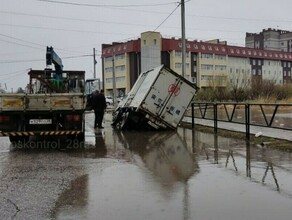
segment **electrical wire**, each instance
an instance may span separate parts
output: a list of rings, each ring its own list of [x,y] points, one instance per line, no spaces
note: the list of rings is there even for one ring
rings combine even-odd
[[[47,30],[62,31],[69,32],[86,33],[93,33],[104,34],[125,35],[129,35],[129,33],[125,34],[121,33],[112,33],[96,31],[88,31],[82,30],[70,29],[54,28],[46,27],[36,26],[20,25],[10,24],[0,23],[0,26],[18,27],[23,28],[27,28],[38,29]]]
[[[0,64],[6,64],[17,63],[32,62],[40,62],[40,61],[44,62],[46,60],[44,59],[29,59],[25,60],[12,60],[0,61]],[[65,59],[82,58],[85,57],[91,57],[94,55],[90,54],[85,54],[87,55],[78,55],[74,56],[62,57],[62,60]]]
[[[136,7],[148,7],[159,6],[163,6],[173,4],[177,2],[174,2],[168,3],[150,4],[146,4],[124,5],[114,5],[98,4],[100,5],[93,4],[77,3],[61,1],[51,0],[36,0],[38,1],[50,3],[64,4],[69,5],[81,6],[94,7],[98,7],[115,8],[119,8]]]
[[[8,75],[16,75],[24,72],[25,71],[27,72],[29,69],[23,69],[25,70],[20,70],[11,72],[10,73],[2,74],[1,72],[0,77]]]
[[[32,44],[38,46],[43,47],[43,45],[28,41],[22,39],[7,35],[3,34],[0,34],[0,36],[3,36],[8,38],[11,39],[17,40],[23,42]]]
[[[30,48],[35,49],[41,50],[39,49],[41,48],[36,47],[23,44],[15,42],[8,41],[6,40],[0,39],[0,41],[5,42],[11,44],[15,44],[21,46]]]
[[[162,24],[164,24],[168,19],[177,9],[180,5],[179,3],[174,10],[159,24],[153,31],[156,31],[160,26],[161,28]]]
[[[152,32],[154,32],[165,23],[168,19],[177,9],[180,5],[179,3],[172,12],[158,25]],[[153,34],[151,33],[150,33],[144,38],[147,38]]]
[[[27,16],[36,17],[46,18],[62,20],[76,21],[87,22],[87,23],[90,22],[108,24],[126,25],[133,26],[137,26],[142,27],[140,26],[148,27],[151,25],[138,24],[130,23],[120,22],[116,22],[101,20],[84,19],[78,18],[74,18],[58,16],[53,16],[37,14],[32,14],[24,13],[12,12],[0,11],[0,13],[10,14],[17,15]]]

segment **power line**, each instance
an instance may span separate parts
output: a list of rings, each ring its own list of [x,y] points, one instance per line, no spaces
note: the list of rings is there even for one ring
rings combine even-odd
[[[70,29],[54,28],[45,27],[35,26],[21,25],[7,24],[4,23],[0,24],[0,26],[18,27],[25,28],[39,29],[48,30],[61,31],[70,32],[87,33],[93,33],[104,34],[108,34],[125,35],[129,35],[129,33],[125,34],[121,33],[111,33],[96,31],[88,31],[82,30]]]
[[[32,62],[38,62],[42,61],[42,62],[46,60],[44,59],[29,59],[25,60],[12,60],[0,61],[0,64],[4,64],[17,63]],[[92,54],[88,54],[84,55],[80,55],[74,56],[62,57],[62,60],[65,59],[82,58],[83,57],[92,57]]]
[[[140,26],[149,27],[150,25],[139,24],[120,22],[116,22],[101,20],[84,19],[78,18],[74,18],[58,16],[53,16],[37,14],[32,14],[16,12],[12,12],[0,11],[0,13],[11,14],[15,15],[19,15],[35,17],[48,18],[53,19],[66,20],[73,21],[90,22],[98,23],[111,24],[123,25],[136,26]]]
[[[0,41],[12,44],[15,44],[21,46],[30,48],[37,49],[39,50],[40,48],[27,45],[18,43],[17,42],[13,42],[1,39],[0,40]]]
[[[163,23],[165,23],[168,19],[177,9],[180,5],[179,3],[172,12],[158,25],[153,31],[154,32],[160,27],[161,27]],[[151,36],[152,33],[150,33],[144,38],[149,38],[147,37]]]
[[[155,31],[160,27],[161,27],[163,23],[165,23],[168,19],[177,9],[180,5],[179,3],[174,10],[159,24],[153,31]]]
[[[21,70],[15,71],[8,73],[4,74],[0,74],[0,77],[8,75],[15,75],[25,72],[23,71],[27,71],[30,69],[24,69],[26,70]]]
[[[14,39],[22,42],[28,43],[39,46],[43,47],[43,45],[28,41],[22,39],[7,35],[3,34],[0,34],[0,36],[2,36],[6,37],[10,39]]]
[[[119,8],[136,7],[148,7],[159,6],[163,6],[177,3],[175,2],[168,3],[150,4],[135,4],[129,5],[114,5],[98,4],[100,5],[94,4],[77,3],[69,2],[60,1],[50,0],[39,0],[37,1],[52,3],[63,4],[70,5],[81,6],[94,7],[98,7],[115,8]]]
[[[0,11],[0,13],[14,14],[19,15],[38,17],[56,19],[69,20],[85,22],[92,22],[108,24],[126,25],[133,26],[137,26],[142,27],[140,26],[147,27],[151,27],[150,25],[119,22],[115,22],[99,20],[83,19],[65,17],[51,16],[32,14],[13,12]],[[198,15],[194,15],[190,14],[192,15],[185,15],[188,16],[205,18],[218,19],[236,20],[255,21],[264,21],[269,22],[267,21],[274,22],[292,22],[292,21],[284,20],[266,20],[262,19],[242,18],[222,17]],[[21,27],[26,28],[47,29],[52,30],[58,30],[77,32],[100,33],[103,34],[118,34],[116,33],[107,33],[88,31],[73,30],[59,29],[48,28],[29,26],[24,26],[8,24],[0,24],[0,25],[13,26]],[[188,27],[187,29],[190,30],[214,31],[227,32],[236,32],[245,33],[245,32],[233,30],[216,30],[200,29]],[[164,28],[173,29],[178,29],[179,27],[168,26],[164,26]],[[160,14],[164,14],[166,13],[162,13]]]
[[[20,12],[2,11],[0,9],[0,13],[7,14],[19,15],[37,17],[47,18],[58,19],[71,20],[89,22],[111,23],[118,24],[137,25],[143,25],[141,24],[122,23],[118,22],[102,21],[89,19],[75,18],[66,17],[58,16],[52,16],[41,14],[33,14]],[[228,20],[232,20],[247,21],[251,21],[260,22],[258,21],[265,22],[286,22],[291,24],[292,20],[273,20],[258,18],[252,18],[232,17],[226,17],[214,16],[195,14],[186,14],[186,17],[198,17],[203,18],[214,19],[219,20],[217,19]],[[143,12],[155,14],[168,14],[168,12],[155,11],[137,10],[133,10],[139,12]]]
[[[25,60],[14,60],[0,61],[0,64],[6,64],[17,63],[32,62],[38,62],[46,60],[44,59],[29,59]]]

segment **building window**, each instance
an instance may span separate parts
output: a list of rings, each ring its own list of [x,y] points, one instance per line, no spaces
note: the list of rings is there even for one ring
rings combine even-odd
[[[121,66],[116,66],[115,69],[117,72],[120,72],[125,70],[125,65],[119,65]]]
[[[112,83],[113,82],[112,78],[107,78],[106,81],[106,83]]]
[[[120,82],[124,82],[125,81],[125,77],[116,77],[116,81],[117,83]]]
[[[180,69],[178,68],[182,68],[182,63],[175,63],[175,68]],[[186,68],[189,68],[189,63],[186,63]]]
[[[178,68],[176,69],[181,68],[182,68],[182,63],[175,63],[175,68]]]
[[[104,61],[107,62],[112,62],[112,57],[108,57],[104,58]]]
[[[203,54],[202,52],[201,57],[201,58],[206,59],[213,59],[213,54]]]
[[[177,57],[181,57],[182,56],[182,52],[180,51],[175,51],[175,56]]]
[[[143,40],[144,45],[146,45],[146,40]]]
[[[221,60],[226,60],[226,56],[225,55],[221,55],[215,54],[214,57],[215,55],[214,59]]]
[[[116,55],[115,58],[117,60],[121,60],[125,59],[125,54],[118,54],[120,55]]]
[[[207,71],[213,70],[213,65],[209,65],[203,64],[201,66],[202,70],[209,70]]]
[[[157,43],[157,40],[155,38],[154,40],[154,45],[158,44]]]
[[[213,80],[213,76],[202,75],[201,78],[201,80]]]
[[[226,70],[226,66],[222,65],[215,65],[215,70],[225,71]]]
[[[105,73],[111,73],[113,68],[112,67],[109,67],[105,68]]]

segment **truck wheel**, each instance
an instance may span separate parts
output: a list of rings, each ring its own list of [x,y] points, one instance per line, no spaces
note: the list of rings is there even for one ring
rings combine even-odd
[[[77,135],[71,135],[67,136],[67,139],[69,139],[68,143],[67,141],[67,145],[70,149],[70,147],[77,148],[84,146],[85,135],[83,131],[81,134]]]
[[[85,133],[83,132],[80,134],[76,136],[78,137],[76,137],[78,141],[83,142],[84,142],[85,138]]]
[[[129,113],[130,112],[125,112],[122,117],[123,117],[121,121],[118,125],[118,129],[123,130],[125,129],[128,123]]]

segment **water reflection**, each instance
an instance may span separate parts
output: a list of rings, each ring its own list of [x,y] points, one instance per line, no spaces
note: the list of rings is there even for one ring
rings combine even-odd
[[[183,183],[183,219],[185,220],[190,219],[190,200],[188,180],[196,173],[200,170],[195,159],[187,147],[187,146],[183,139],[175,132],[161,132],[157,133],[149,132],[141,134],[134,132],[116,132],[117,137],[119,138],[119,142],[123,143],[126,148],[139,155],[143,160],[145,165],[158,179],[161,184],[166,185],[171,185],[178,181]],[[136,138],[138,134],[140,138]]]
[[[289,184],[286,184],[292,179],[291,168],[291,160],[290,153],[269,149],[264,146],[258,145],[253,145],[248,141],[242,141],[230,138],[221,137],[215,134],[209,134],[198,132],[192,132],[187,129],[181,129],[180,133],[189,133],[184,137],[187,141],[189,139],[193,140],[187,145],[196,146],[195,150],[201,159],[204,159],[218,165],[224,165],[225,169],[229,170],[233,170],[235,174],[240,176],[245,165],[245,176],[249,178],[253,182],[260,183],[264,186],[277,191],[280,192],[282,186],[287,188],[283,190],[287,196],[292,197],[292,191]],[[285,177],[287,178],[281,179],[281,185],[277,176]],[[283,164],[287,164],[288,168],[280,164]],[[210,135],[214,137],[212,141]],[[189,135],[191,138],[186,137]],[[279,175],[275,174],[279,172]]]
[[[89,167],[88,182],[80,187],[72,187],[62,195],[57,206],[58,217],[63,216],[91,219],[101,215],[101,219],[180,219],[188,220],[193,219],[288,219],[285,212],[291,207],[292,191],[291,183],[292,179],[291,154],[257,146],[245,141],[196,131],[189,129],[181,128],[176,132],[117,132],[111,129],[101,135],[93,137],[82,150],[67,153],[72,156],[81,158]],[[87,203],[79,202],[73,203],[69,209],[65,204],[70,202],[75,190],[84,190],[79,199],[87,199]],[[280,204],[278,208],[284,210],[282,218],[276,218],[271,210],[270,200],[274,204]],[[222,204],[222,210],[217,204]],[[229,211],[224,213],[223,209]]]
[[[55,202],[55,207],[52,211],[52,216],[50,216],[54,219],[61,218],[64,216],[71,216],[71,218],[78,219],[82,219],[83,215],[82,212],[84,212],[84,208],[88,205],[88,198],[89,200],[88,191],[88,175],[84,175],[82,176],[77,178],[73,181],[72,181],[70,185],[59,197],[56,203]],[[70,213],[74,208],[74,213],[72,216],[71,213]],[[61,211],[62,215],[59,215],[60,211]]]
[[[163,183],[169,184],[178,181],[186,182],[194,173],[198,171],[198,166],[195,159],[187,148],[186,145],[180,136],[175,132],[148,132],[141,134],[134,132],[116,132],[117,138],[118,136],[120,142],[124,144],[125,148],[127,148],[133,152],[137,154],[142,158],[144,162],[146,167],[154,173],[159,179]],[[139,135],[139,138],[136,137]]]

